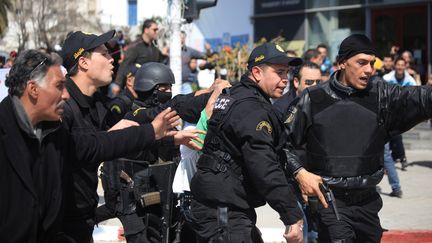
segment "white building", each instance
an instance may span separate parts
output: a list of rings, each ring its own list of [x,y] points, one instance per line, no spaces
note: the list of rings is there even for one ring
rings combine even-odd
[[[203,50],[203,45],[205,41],[209,41],[212,45],[217,46],[235,44],[236,41],[240,41],[245,42],[253,40],[253,26],[250,18],[253,13],[253,2],[249,0],[238,0],[234,1],[226,0],[219,0],[216,6],[201,11],[200,18],[191,24],[185,24],[181,27],[188,35],[187,44],[197,49]],[[141,32],[140,25],[144,19],[154,17],[160,17],[169,21],[168,0],[97,0],[100,11],[101,22],[113,28],[119,28],[127,26],[132,27],[132,33],[137,34]]]

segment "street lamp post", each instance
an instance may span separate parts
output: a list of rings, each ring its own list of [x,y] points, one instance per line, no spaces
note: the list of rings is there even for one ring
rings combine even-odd
[[[181,58],[181,49],[180,36],[181,18],[182,0],[169,0],[169,15],[171,18],[171,30],[170,53],[170,67],[174,74],[175,79],[175,83],[172,91],[174,96],[180,93],[182,81]]]

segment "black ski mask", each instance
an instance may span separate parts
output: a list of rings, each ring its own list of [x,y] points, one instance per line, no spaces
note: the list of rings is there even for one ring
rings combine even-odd
[[[168,101],[172,98],[172,92],[167,92],[157,91],[157,97],[158,101],[162,104],[167,102]]]

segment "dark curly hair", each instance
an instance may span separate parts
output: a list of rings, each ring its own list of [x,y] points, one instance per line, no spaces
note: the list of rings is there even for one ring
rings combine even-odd
[[[23,51],[19,54],[6,79],[5,84],[8,88],[9,95],[21,97],[26,87],[28,81],[33,79],[40,83],[43,82],[49,68],[54,65],[60,65],[62,61],[57,59],[59,58],[54,58],[37,50],[31,49]]]

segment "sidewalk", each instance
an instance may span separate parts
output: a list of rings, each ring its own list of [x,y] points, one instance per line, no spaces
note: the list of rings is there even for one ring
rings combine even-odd
[[[406,150],[409,166],[406,171],[400,171],[400,164],[395,165],[399,168],[397,171],[399,175],[403,192],[403,198],[395,198],[388,196],[391,191],[386,175],[379,185],[383,202],[383,207],[380,213],[382,227],[390,231],[384,233],[382,243],[414,243],[432,242],[432,151],[424,150]],[[267,205],[257,209],[258,219],[257,225],[263,234],[263,239],[267,242],[285,242],[282,235],[284,229],[278,215]],[[95,243],[123,242],[116,240],[117,231],[120,224],[117,220],[111,220],[102,224],[103,228],[98,229],[99,233],[95,239]],[[106,236],[105,241],[99,240],[102,236]],[[100,233],[101,229],[107,230],[105,233]]]
[[[389,243],[409,243],[432,242],[432,151],[420,150],[406,150],[409,166],[406,171],[400,171],[400,164],[396,165],[402,188],[404,194],[402,198],[395,198],[388,196],[391,191],[386,175],[379,185],[383,202],[383,207],[380,213],[381,223],[382,227],[389,230],[384,235],[382,242]],[[283,228],[277,214],[267,205],[258,209],[257,208],[258,220],[257,224],[263,234],[263,239],[267,242],[285,242],[282,236]]]
[[[385,233],[382,242],[402,243],[411,242],[415,243],[426,242],[432,242],[432,151],[420,150],[406,150],[407,156],[409,162],[409,166],[406,171],[397,170],[401,183],[403,194],[402,199],[391,197],[387,195],[392,192],[386,176],[380,184],[381,192],[384,204],[383,208],[380,213],[382,227],[390,230]],[[396,165],[400,168],[400,164]]]

